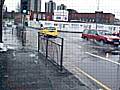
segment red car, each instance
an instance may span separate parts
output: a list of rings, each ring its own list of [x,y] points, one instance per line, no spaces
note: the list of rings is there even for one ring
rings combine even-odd
[[[120,43],[120,38],[117,36],[113,36],[112,33],[108,32],[110,31],[104,30],[96,30],[92,29],[92,30],[85,29],[82,34],[82,38],[86,39],[89,40],[87,39],[92,39],[98,41],[99,41],[99,42],[104,44],[104,43],[108,44],[117,45],[117,47]]]

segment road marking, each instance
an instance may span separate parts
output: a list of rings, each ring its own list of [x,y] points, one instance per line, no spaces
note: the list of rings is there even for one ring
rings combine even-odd
[[[85,53],[94,57],[96,57],[104,60],[115,64],[120,65],[120,63],[110,60],[110,59],[99,56],[88,52],[85,52]]]
[[[85,72],[79,68],[77,67],[75,67],[76,70],[86,76],[90,79],[92,80],[98,84],[106,90],[113,90],[111,89],[96,79]]]
[[[92,46],[88,45],[84,45],[84,46],[92,48],[102,49],[106,49],[107,48],[102,46],[98,46],[90,45]],[[110,50],[114,48],[110,47],[108,47],[109,50],[110,48]]]
[[[83,75],[97,83],[97,84],[101,86],[102,87],[98,90],[112,90],[112,89],[102,83],[93,77],[88,74],[84,71],[77,67],[73,65],[73,66],[70,67],[75,67],[71,69],[73,70],[75,70],[71,72],[74,72],[75,71],[75,73],[73,73],[73,74],[77,73],[75,74],[79,76],[80,73],[83,74]],[[69,64],[65,64],[67,66],[71,66]],[[76,72],[76,71],[77,71],[78,72]]]

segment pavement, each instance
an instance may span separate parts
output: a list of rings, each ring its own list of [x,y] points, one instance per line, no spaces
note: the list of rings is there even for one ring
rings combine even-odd
[[[8,30],[4,32],[3,39],[3,41],[7,47],[9,47],[7,52],[0,52],[0,90],[89,90],[89,88],[75,77],[74,75],[64,68],[64,70],[65,71],[61,72],[54,66],[54,64],[47,60],[46,61],[44,56],[43,56],[35,50],[31,48],[27,48],[23,46],[22,47],[21,41],[17,38],[15,29],[13,33],[9,27]]]

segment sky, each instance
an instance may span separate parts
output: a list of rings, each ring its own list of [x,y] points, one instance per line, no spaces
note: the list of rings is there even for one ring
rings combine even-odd
[[[94,12],[96,11],[98,6],[99,5],[99,9],[99,10],[104,12],[107,13],[111,13],[115,14],[116,18],[119,18],[120,20],[120,0],[56,0],[52,0],[55,2],[56,2],[57,5],[64,4],[68,7],[66,8],[73,9],[74,9],[78,11],[79,12]],[[5,0],[5,4],[8,8],[8,11],[15,10],[18,4],[18,2],[21,0]],[[45,3],[46,2],[50,1],[48,0],[42,0],[42,11],[44,11]],[[99,4],[98,4],[98,1],[99,1]]]

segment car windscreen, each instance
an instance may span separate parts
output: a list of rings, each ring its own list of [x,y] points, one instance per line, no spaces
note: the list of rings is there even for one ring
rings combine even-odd
[[[46,29],[50,31],[54,31],[55,29],[55,27],[47,27]]]
[[[101,31],[103,30],[97,32],[99,33],[97,34],[102,35],[112,35],[112,33],[108,31]]]
[[[88,34],[89,30],[85,30],[84,29],[83,34]]]

